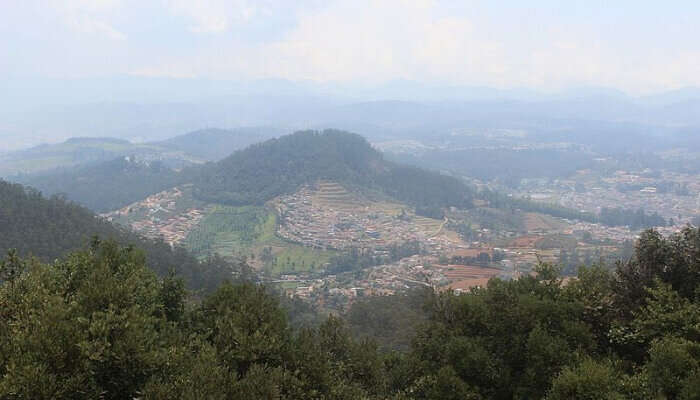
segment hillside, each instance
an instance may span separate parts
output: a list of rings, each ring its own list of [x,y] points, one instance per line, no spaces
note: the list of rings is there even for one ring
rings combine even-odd
[[[172,269],[184,278],[190,288],[197,289],[212,289],[220,282],[231,277],[232,266],[220,260],[209,260],[200,263],[183,249],[173,248],[159,240],[146,240],[135,234],[118,228],[110,223],[99,218],[87,209],[58,197],[45,198],[36,190],[0,180],[0,254],[4,255],[11,249],[15,249],[20,256],[33,256],[45,261],[53,260],[75,250],[85,248],[95,235],[103,240],[110,239],[125,245],[133,245],[144,250],[149,265],[158,275],[165,276]]]
[[[8,153],[0,155],[0,176],[6,177],[18,174],[30,174],[49,171],[59,168],[63,168],[110,160],[120,156],[129,155],[138,155],[144,157],[154,158],[157,153],[159,158],[183,158],[177,154],[170,154],[164,156],[165,149],[157,146],[145,144],[135,144],[123,139],[107,138],[85,138],[72,138],[58,144],[44,144],[27,149]]]
[[[205,166],[195,181],[195,196],[205,201],[235,205],[262,204],[277,196],[294,192],[302,185],[321,180],[333,181],[348,186],[382,193],[421,209],[436,208],[451,206],[470,208],[475,193],[458,179],[413,167],[402,166],[388,161],[361,136],[341,131],[326,130],[321,132],[309,131],[299,132],[276,139],[272,139],[237,152],[219,162]]]
[[[21,176],[14,178],[18,182],[36,188],[49,195],[58,194],[65,195],[67,199],[74,201],[97,212],[102,212],[119,208],[126,204],[142,199],[151,194],[175,186],[181,182],[183,175],[168,167],[162,162],[158,161],[148,162],[135,160],[131,157],[121,157],[103,162],[91,163],[71,168],[60,169],[40,174]]]
[[[41,146],[0,156],[0,176],[7,175],[13,181],[36,188],[49,195],[58,194],[98,212],[113,210],[142,199],[149,195],[194,179],[188,173],[197,170],[196,166],[204,161],[216,161],[240,149],[282,132],[271,128],[241,128],[233,130],[207,129],[192,132],[163,141],[144,144],[135,144],[125,140],[106,138],[75,138],[59,144]],[[185,173],[176,172],[184,169]]]

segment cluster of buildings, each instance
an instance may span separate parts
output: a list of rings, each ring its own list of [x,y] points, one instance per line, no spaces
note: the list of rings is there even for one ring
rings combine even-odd
[[[149,238],[161,238],[171,246],[180,243],[199,222],[203,217],[203,210],[192,208],[181,209],[178,205],[178,200],[183,197],[183,190],[177,187],[170,190],[154,194],[141,201],[129,205],[121,209],[102,215],[105,219],[128,226],[133,230]]]
[[[655,212],[668,220],[673,219],[676,224],[686,224],[695,216],[700,215],[700,177],[696,175],[666,172],[651,177],[643,171],[638,172],[618,171],[606,176],[598,176],[594,171],[584,170],[571,179],[557,181],[544,188],[533,188],[527,192],[533,198],[544,195],[566,207],[597,213],[604,207],[610,208],[643,209],[647,212]],[[671,184],[675,189],[668,189]]]
[[[422,287],[459,292],[465,292],[478,287],[485,287],[491,278],[496,277],[509,280],[514,276],[512,272],[502,269],[477,266],[438,264],[438,258],[430,255],[414,255],[389,264],[367,268],[360,277],[351,277],[340,275],[330,275],[314,278],[291,275],[284,275],[277,282],[299,283],[286,291],[288,295],[302,298],[321,306],[336,308],[345,308],[359,297],[382,295],[391,295],[408,289]]]
[[[350,202],[323,202],[319,200],[317,191],[310,187],[306,187],[293,194],[280,197],[274,204],[280,219],[280,225],[277,234],[284,239],[307,246],[316,248],[341,250],[351,248],[375,249],[380,256],[392,244],[414,241],[424,244],[429,248],[440,250],[450,246],[461,245],[460,241],[441,237],[442,221],[432,221],[427,224],[416,223],[416,217],[403,211],[400,215],[375,206],[368,202],[354,204]]]

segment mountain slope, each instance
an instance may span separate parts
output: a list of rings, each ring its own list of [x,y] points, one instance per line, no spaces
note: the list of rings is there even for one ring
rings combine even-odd
[[[74,201],[97,212],[102,212],[116,209],[152,194],[179,184],[184,175],[169,168],[159,161],[149,162],[142,162],[136,161],[129,157],[122,157],[108,161],[84,165],[71,168],[57,170],[43,174],[15,177],[17,182],[34,187],[49,195],[58,194],[64,194],[69,200]]]
[[[161,276],[168,274],[171,269],[183,277],[190,288],[211,290],[223,280],[230,278],[233,266],[221,260],[210,260],[199,262],[182,248],[172,248],[160,240],[146,240],[135,234],[117,227],[101,219],[85,208],[57,197],[45,198],[36,190],[0,180],[0,254],[4,256],[10,249],[16,249],[20,256],[32,255],[44,261],[52,260],[74,250],[84,248],[94,235],[104,239],[111,239],[123,244],[133,245],[144,250],[149,266]]]

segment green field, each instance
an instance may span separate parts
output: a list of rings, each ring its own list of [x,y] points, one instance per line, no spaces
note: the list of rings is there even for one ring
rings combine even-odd
[[[282,240],[275,235],[277,224],[276,214],[267,208],[258,206],[244,206],[240,207],[215,205],[207,209],[205,217],[187,236],[184,243],[186,247],[200,257],[204,257],[209,254],[217,254],[224,257],[237,256],[246,256],[250,264],[274,276],[286,273],[296,273],[321,268],[336,252],[313,249]]]
[[[207,210],[207,214],[194,230],[190,232],[185,240],[185,246],[196,254],[201,255],[216,253],[222,256],[230,256],[244,253],[262,239],[274,234],[274,215],[272,221],[269,213],[263,207],[247,206],[239,207],[216,205]]]
[[[285,273],[295,273],[312,271],[322,267],[329,262],[331,258],[337,252],[314,249],[276,239],[274,243],[266,244],[273,249],[273,261],[264,266],[266,272],[274,276]],[[266,247],[263,244],[262,248]]]

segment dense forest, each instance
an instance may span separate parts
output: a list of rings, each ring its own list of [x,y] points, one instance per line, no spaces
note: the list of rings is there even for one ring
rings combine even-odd
[[[644,232],[631,259],[618,262],[615,272],[600,264],[581,268],[576,278],[563,282],[555,266],[542,264],[536,274],[511,281],[492,279],[487,286],[462,295],[431,291],[386,299],[373,297],[357,303],[344,318],[329,315],[319,326],[292,327],[278,295],[265,287],[234,278],[200,300],[191,302],[182,282],[172,275],[159,278],[149,269],[142,252],[115,243],[94,241],[89,247],[47,265],[10,254],[0,265],[0,398],[199,399],[203,398],[324,399],[697,399],[700,395],[700,229],[689,228],[667,239],[652,231]]]
[[[61,169],[41,174],[22,176],[15,178],[19,182],[38,189],[49,194],[63,194],[69,199],[98,212],[110,211],[140,200],[154,193],[171,188],[188,180],[187,175],[176,171],[157,161],[147,163],[138,161],[130,157],[121,157],[110,161],[90,164],[77,167]]]
[[[45,198],[36,190],[0,180],[0,251],[3,255],[13,248],[20,257],[33,256],[42,261],[50,261],[60,257],[71,251],[84,248],[93,238],[112,239],[124,245],[132,245],[144,250],[148,265],[160,276],[165,276],[172,270],[184,278],[188,288],[209,291],[214,289],[221,281],[230,277],[232,273],[249,274],[238,264],[215,257],[200,262],[182,248],[174,248],[160,240],[148,240],[101,219],[85,208],[57,196]]]

